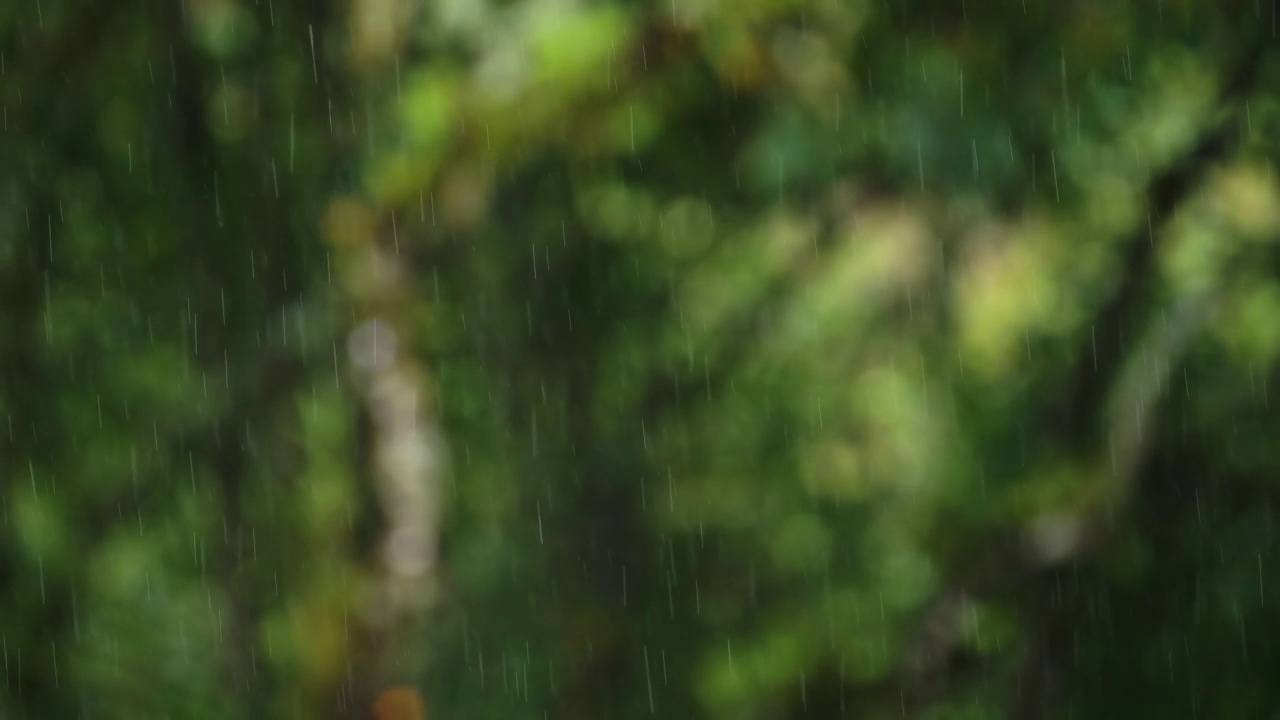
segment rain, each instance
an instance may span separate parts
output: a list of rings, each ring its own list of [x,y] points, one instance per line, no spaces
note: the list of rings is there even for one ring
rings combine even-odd
[[[810,719],[1280,718],[1279,567],[1272,552],[1280,457],[1270,395],[1280,372],[1280,115],[1277,1],[718,0],[8,0],[0,15],[0,718]]]

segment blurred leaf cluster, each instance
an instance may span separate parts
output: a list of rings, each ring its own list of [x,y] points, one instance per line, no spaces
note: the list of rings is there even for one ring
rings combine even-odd
[[[776,0],[355,0],[336,2],[32,0],[0,6],[0,471],[1,717],[874,718],[1262,717],[1276,709],[1280,580],[1272,530],[1280,456],[1270,398],[1280,364],[1280,186],[1272,170],[1280,123],[1276,3]],[[375,633],[396,503],[377,482],[388,426],[360,369],[387,367],[360,346],[369,318],[393,319],[392,352],[412,361],[409,386],[430,388],[413,408],[443,427],[449,461],[420,479],[443,497],[438,569],[442,592],[392,644]]]

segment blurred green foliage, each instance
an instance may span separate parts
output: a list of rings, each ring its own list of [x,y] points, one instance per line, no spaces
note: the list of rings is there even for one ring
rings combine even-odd
[[[999,718],[1262,717],[1278,708],[1273,517],[1280,454],[1270,402],[1280,357],[1280,189],[1271,166],[1280,128],[1275,3],[772,0],[335,2],[31,0],[0,5],[0,478],[1,717],[417,717],[397,685],[415,688],[431,718]],[[380,548],[396,505],[378,490],[380,415],[357,379],[358,330],[369,317],[390,317],[429,397],[421,411],[446,430],[448,464],[422,478],[444,497],[439,598],[391,643],[378,638]]]

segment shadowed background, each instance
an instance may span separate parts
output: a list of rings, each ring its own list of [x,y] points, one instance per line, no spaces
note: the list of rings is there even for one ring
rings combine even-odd
[[[17,0],[0,5],[0,617],[0,717],[566,718],[1256,718],[1280,708],[1274,502],[1280,459],[1273,400],[1280,348],[1279,42],[1273,1],[682,0],[597,2],[565,0]]]

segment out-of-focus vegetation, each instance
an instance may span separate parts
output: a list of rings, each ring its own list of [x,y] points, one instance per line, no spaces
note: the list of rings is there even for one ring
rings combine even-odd
[[[0,629],[3,647],[0,717],[757,718],[1256,718],[1279,709],[1280,574],[1272,524],[1280,450],[1273,406],[1280,347],[1280,189],[1272,165],[1280,136],[1276,2],[1147,1],[574,0],[16,0],[0,4]]]

